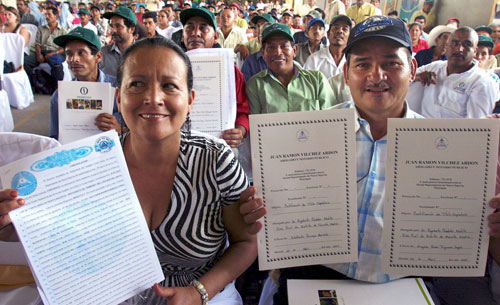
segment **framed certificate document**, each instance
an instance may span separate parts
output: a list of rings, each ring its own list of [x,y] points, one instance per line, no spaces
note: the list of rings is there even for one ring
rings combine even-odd
[[[250,115],[252,158],[254,181],[259,195],[263,198],[267,213],[263,221],[264,227],[258,235],[259,263],[260,270],[305,265],[357,261],[357,223],[356,212],[357,202],[355,158],[354,109],[332,110],[254,115]]]
[[[386,201],[384,208],[384,233],[383,270],[388,273],[433,276],[484,276],[489,238],[486,218],[492,211],[487,204],[494,195],[498,149],[499,127],[497,120],[477,119],[389,119],[388,137]]]

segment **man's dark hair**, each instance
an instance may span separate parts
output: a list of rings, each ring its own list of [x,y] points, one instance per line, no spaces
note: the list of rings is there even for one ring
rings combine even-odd
[[[58,9],[55,7],[49,6],[51,7],[47,7],[46,10],[48,10],[52,11],[53,16],[54,15],[58,15],[57,16],[59,15]]]
[[[167,4],[163,7],[167,8],[171,8],[173,10],[174,9],[174,5],[169,3],[170,4]]]
[[[147,31],[145,27],[142,23],[137,23],[136,27],[135,25],[134,33],[133,33],[135,37],[137,34],[137,40],[140,39],[147,37]]]
[[[159,11],[158,10],[158,14],[161,12],[165,13],[167,17],[167,19],[170,17],[168,12],[164,9],[163,9]]]
[[[321,18],[324,20],[326,15],[324,11],[325,10],[320,9],[322,8],[316,7],[318,8],[313,9],[317,11],[321,14]]]
[[[166,48],[172,50],[180,56],[186,65],[187,75],[186,75],[188,91],[190,92],[193,87],[193,77],[192,66],[188,56],[185,53],[176,43],[169,39],[167,39],[161,36],[156,36],[149,38],[145,38],[138,41],[130,46],[126,48],[122,55],[117,75],[118,86],[121,87],[121,83],[123,78],[124,67],[126,63],[129,56],[138,50],[143,48],[150,49],[156,47],[161,48],[159,47]]]
[[[398,17],[398,12],[395,10],[393,10],[389,12],[388,15],[389,16],[394,16]]]
[[[423,19],[425,24],[426,20],[426,17],[423,15],[419,15],[415,17],[415,21],[418,19]]]
[[[154,12],[149,11],[144,13],[142,18],[144,19],[142,20],[149,18],[153,19],[154,23],[157,23],[158,19],[157,21],[157,16],[155,12]]]
[[[123,18],[124,22],[124,25],[128,28],[136,27],[136,24],[132,21],[126,18]]]

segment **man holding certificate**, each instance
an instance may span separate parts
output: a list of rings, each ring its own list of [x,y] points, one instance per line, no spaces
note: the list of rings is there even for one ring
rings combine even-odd
[[[77,27],[65,35],[60,36],[54,39],[54,43],[60,46],[64,49],[69,66],[74,76],[76,81],[97,82],[103,83],[104,82],[111,83],[111,86],[116,87],[116,78],[106,74],[97,67],[102,59],[101,44],[96,34],[91,30],[80,27]],[[57,89],[50,100],[50,137],[57,139],[59,138],[59,116],[58,105],[59,97]],[[103,113],[96,116],[95,123],[98,128],[103,131],[114,129],[120,132],[120,125],[117,120],[112,114],[107,113]],[[118,113],[116,105],[114,105],[113,113]]]
[[[383,283],[400,278],[406,275],[385,274],[382,270],[382,236],[386,179],[387,134],[389,118],[419,118],[420,116],[408,108],[405,98],[410,82],[414,80],[417,64],[412,58],[411,39],[405,25],[400,19],[381,16],[374,16],[360,23],[352,30],[344,52],[347,60],[344,70],[344,77],[351,90],[353,101],[341,104],[334,108],[356,108],[357,169],[358,209],[358,262],[319,266],[298,267],[282,269],[279,281],[278,291],[274,296],[274,304],[288,304],[287,293],[287,279],[337,279],[350,278],[373,283]],[[487,217],[492,238],[500,238],[500,199],[490,201],[490,207],[497,210]],[[484,290],[476,294],[477,304],[495,304]],[[252,210],[257,207],[244,205],[241,210]]]

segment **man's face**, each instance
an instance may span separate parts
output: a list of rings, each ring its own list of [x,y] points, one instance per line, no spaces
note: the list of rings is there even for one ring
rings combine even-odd
[[[283,15],[280,22],[283,24],[285,24],[289,26],[293,25],[292,24],[292,17],[286,14],[284,15]]]
[[[80,3],[78,6],[79,9],[86,8],[85,4],[84,3]]]
[[[153,37],[155,35],[156,27],[156,23],[155,23],[153,18],[146,18],[142,20],[147,32],[147,36],[149,37]]]
[[[161,11],[159,12],[158,13],[158,22],[161,26],[165,26],[168,25],[168,18],[166,13]]]
[[[455,31],[450,37],[448,41],[446,54],[448,59],[448,65],[452,65],[450,66],[461,69],[466,69],[470,66],[475,55],[477,44],[477,38],[471,33],[460,31]]]
[[[317,43],[321,41],[325,34],[325,29],[322,23],[318,22],[316,22],[310,26],[307,33],[310,41],[313,42]]]
[[[127,27],[124,23],[124,19],[120,17],[116,16],[112,16],[110,20],[109,26],[110,26],[112,31],[111,33],[113,41],[120,44],[120,43],[124,43],[128,41],[129,40],[131,35],[133,35],[133,28],[127,28]]]
[[[366,2],[363,0],[357,0],[357,3],[356,4],[360,7]]]
[[[89,20],[90,20],[90,16],[86,14],[81,14],[80,17],[80,21],[82,26],[86,26],[84,25],[88,24]]]
[[[98,52],[94,55],[91,54],[91,51],[87,44],[83,42],[78,40],[74,40],[67,43],[65,49],[66,59],[71,70],[74,76],[80,81],[95,81],[95,79],[90,79],[92,75],[96,75],[98,67],[98,63],[102,60],[102,53]]]
[[[408,50],[392,40],[384,38],[367,38],[353,47],[350,52],[349,64],[344,66],[344,75],[346,82],[349,86],[355,104],[359,112],[363,118],[384,117],[382,118],[398,117],[402,114],[405,98],[408,90],[409,84],[414,78],[417,65],[414,59],[409,62],[409,50]]]
[[[371,2],[370,3],[376,7],[378,8],[380,4],[380,1],[378,0],[371,0]]]
[[[496,40],[500,39],[500,26],[493,26],[492,28],[492,32],[491,37],[494,41],[498,41]]]
[[[429,13],[433,7],[433,3],[431,2],[427,2],[426,3],[425,2],[423,6],[423,10],[425,13]]]
[[[45,14],[47,22],[50,23],[56,22],[58,17],[58,15],[54,14],[53,13],[52,9],[48,9]]]
[[[303,17],[303,21],[304,27],[307,27],[308,26],[310,21],[311,21],[312,17],[308,15],[307,15]]]
[[[169,18],[168,17],[169,21],[173,21],[174,19],[175,14],[174,13],[173,9],[171,7],[167,7],[165,10],[167,11]]]
[[[101,14],[100,12],[101,11],[96,8],[93,8],[91,11],[91,12],[93,16],[93,18],[98,20],[99,19]]]
[[[212,48],[216,41],[218,37],[218,33],[214,29],[208,22],[207,20],[198,16],[196,16],[189,19],[184,26],[183,31],[183,41],[188,51],[193,49],[202,48]]]
[[[239,15],[239,9],[237,7],[233,6],[230,7],[231,11],[233,11],[234,15],[237,16]]]
[[[294,17],[293,20],[293,26],[296,27],[300,27],[301,25],[301,20],[300,16],[296,16],[298,17]]]
[[[332,25],[329,30],[328,39],[330,43],[332,46],[345,48],[350,32],[350,26],[347,22],[340,20],[332,24]]]
[[[18,11],[21,13],[24,13],[25,12],[25,8],[24,1],[17,1],[16,3]]]
[[[308,4],[310,7],[314,7],[315,5],[316,0],[308,0]]]
[[[221,25],[225,27],[231,27],[233,24],[235,20],[235,14],[231,10],[225,9],[221,14]]]
[[[423,19],[415,19],[415,22],[417,22],[421,24],[422,28],[424,28],[425,30],[426,25],[426,21]]]
[[[139,12],[143,14],[145,11],[145,7],[141,5],[139,8]]]
[[[262,55],[269,69],[273,74],[278,75],[284,75],[288,73],[293,73],[293,60],[296,54],[296,47],[292,46],[292,42],[286,36],[280,35],[274,35],[269,37],[264,45],[261,50]]]
[[[445,49],[449,38],[451,34],[450,32],[444,32],[435,40],[436,48],[444,50]]]
[[[479,62],[479,66],[482,68],[490,57],[490,55],[488,47],[484,46],[478,46],[477,49],[475,57]]]
[[[176,19],[176,20],[180,20],[180,15],[181,11],[175,11],[175,15],[174,15]]]

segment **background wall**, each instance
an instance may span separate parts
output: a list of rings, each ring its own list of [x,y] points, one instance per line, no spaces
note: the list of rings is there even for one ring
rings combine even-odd
[[[490,20],[492,13],[493,6],[496,1],[494,0],[439,0],[433,9],[437,12],[436,18],[437,16],[436,24],[444,24],[450,17],[456,17],[460,19],[461,25],[465,25],[473,27],[490,24]]]

